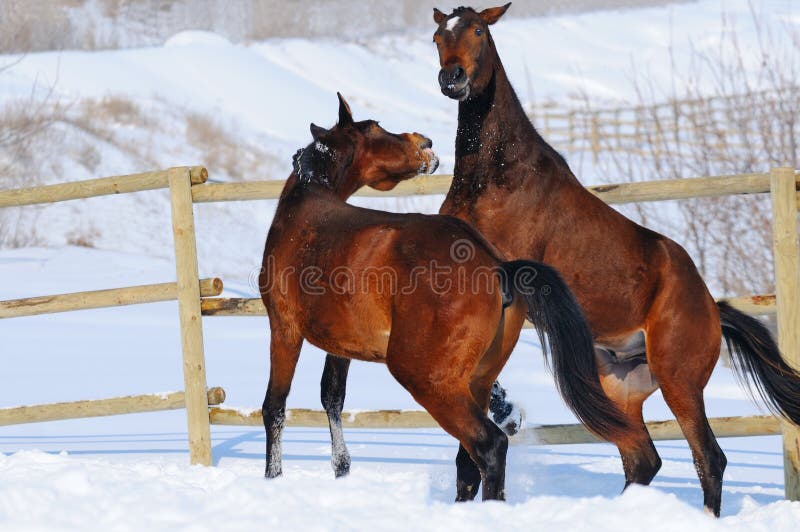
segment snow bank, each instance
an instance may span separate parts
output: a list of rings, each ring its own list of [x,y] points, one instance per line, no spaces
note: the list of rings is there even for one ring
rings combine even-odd
[[[793,530],[800,519],[800,503],[778,502],[762,506],[750,500],[739,514],[716,521],[674,497],[652,488],[634,487],[615,498],[535,497],[520,503],[478,503],[456,504],[431,500],[431,488],[438,481],[425,473],[359,468],[347,478],[335,481],[329,471],[294,467],[287,468],[283,478],[267,482],[255,464],[244,461],[217,468],[189,467],[168,459],[127,461],[84,458],[24,451],[0,458],[0,527],[17,530],[47,529],[140,530],[346,530],[563,530],[601,532],[697,530],[722,531]]]

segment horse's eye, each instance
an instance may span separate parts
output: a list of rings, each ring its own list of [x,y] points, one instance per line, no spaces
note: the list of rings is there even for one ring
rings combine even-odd
[[[478,27],[479,28],[475,28],[475,35],[480,36],[482,33],[482,29]]]

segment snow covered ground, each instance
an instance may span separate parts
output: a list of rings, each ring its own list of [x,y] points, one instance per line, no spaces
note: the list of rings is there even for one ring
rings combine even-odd
[[[456,441],[439,430],[346,430],[354,462],[350,478],[334,482],[326,429],[287,429],[283,479],[263,481],[264,432],[251,428],[215,427],[212,434],[216,468],[189,467],[182,411],[0,427],[0,529],[190,530],[275,528],[346,529],[478,529],[673,530],[677,529],[794,530],[800,518],[800,503],[784,503],[781,441],[776,437],[725,439],[721,443],[729,458],[723,498],[723,519],[717,523],[701,513],[701,491],[684,441],[657,444],[665,465],[651,488],[636,488],[619,497],[623,481],[619,458],[611,445],[516,446],[509,452],[507,503],[453,505]],[[204,162],[203,151],[189,141],[187,117],[194,113],[218,116],[223,128],[235,141],[262,147],[266,162],[256,163],[245,178],[281,178],[288,174],[290,153],[309,140],[308,122],[331,125],[336,115],[336,89],[348,96],[357,118],[376,117],[391,131],[417,130],[432,136],[447,171],[451,168],[457,106],[437,92],[435,52],[428,31],[352,42],[285,40],[235,46],[204,35],[182,35],[161,48],[100,52],[32,53],[0,77],[0,105],[30,94],[31,83],[55,84],[55,98],[75,103],[112,97],[134,102],[146,119],[131,123],[108,121],[105,137],[64,124],[64,144],[50,146],[47,183]],[[2,407],[182,389],[176,304],[159,304],[0,321],[4,374]],[[649,65],[654,80],[668,81],[668,49],[672,43],[679,61],[690,46],[714,47],[722,27],[720,7],[740,21],[748,20],[748,2],[705,1],[663,8],[500,22],[493,31],[506,65],[523,100],[566,99],[580,89],[600,98],[631,99],[630,64]],[[24,222],[37,225],[39,247],[0,250],[1,299],[174,280],[167,196],[160,191],[45,206]],[[227,296],[253,295],[248,276],[258,265],[273,202],[196,206],[202,276],[224,276]],[[267,379],[267,322],[261,318],[205,318],[204,323],[209,385],[225,387],[229,404],[251,408],[260,405]],[[501,379],[532,423],[573,422],[543,367],[535,334],[525,332]],[[353,363],[346,409],[418,408],[381,365]],[[725,367],[717,369],[705,394],[710,416],[758,414]],[[323,357],[317,348],[305,347],[288,406],[317,408]],[[800,21],[792,1],[759,2],[769,24],[797,27]],[[397,210],[437,210],[441,197],[368,201],[370,205]],[[657,394],[645,405],[648,420],[672,417]],[[88,143],[98,150],[90,168],[75,155],[75,143]],[[147,164],[118,147],[127,141],[148,151]],[[93,249],[65,245],[86,234]],[[210,165],[211,176],[225,181],[236,177]],[[754,37],[743,21],[743,39]]]
[[[329,436],[326,429],[287,429],[284,440],[285,476],[275,481],[263,480],[264,434],[258,428],[212,427],[215,468],[189,467],[183,411],[1,427],[0,437],[0,530],[70,529],[121,530],[244,530],[260,527],[327,529],[401,529],[442,530],[454,527],[561,530],[672,530],[686,528],[747,530],[793,530],[800,515],[800,503],[784,503],[781,442],[779,437],[739,438],[721,440],[729,460],[723,499],[723,520],[717,524],[701,512],[701,492],[685,441],[657,444],[665,465],[651,488],[634,489],[618,497],[623,481],[620,459],[611,445],[513,446],[508,459],[507,503],[454,505],[456,441],[439,430],[346,430],[354,465],[349,478],[335,482],[329,463]],[[4,366],[4,406],[94,398],[182,389],[176,304],[157,304],[0,321]],[[0,278],[14,281],[3,288],[2,298],[172,280],[172,262],[145,256],[72,247],[0,251]],[[225,387],[229,405],[253,408],[260,404],[267,377],[268,334],[265,318],[204,318],[209,385]],[[559,399],[543,366],[536,335],[527,330],[500,379],[526,411],[529,424],[575,421]],[[352,365],[346,409],[419,408],[381,365],[356,362]],[[758,413],[726,369],[719,367],[705,393],[710,416]],[[305,346],[288,406],[317,408],[323,354],[316,348]],[[657,395],[647,403],[649,420],[672,417]],[[250,294],[246,281],[228,281],[226,295]]]

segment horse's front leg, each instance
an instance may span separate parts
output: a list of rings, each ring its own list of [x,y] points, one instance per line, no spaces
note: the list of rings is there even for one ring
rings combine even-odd
[[[282,328],[276,325],[271,327],[271,351],[270,374],[269,382],[262,408],[262,415],[266,433],[267,444],[265,477],[273,478],[282,475],[282,463],[281,438],[285,420],[285,405],[295,371],[302,343],[302,337],[290,335],[289,328]]]
[[[332,447],[331,462],[336,478],[349,474],[351,459],[343,435],[341,416],[346,393],[346,381],[351,360],[328,353],[321,381],[321,401],[328,417]]]

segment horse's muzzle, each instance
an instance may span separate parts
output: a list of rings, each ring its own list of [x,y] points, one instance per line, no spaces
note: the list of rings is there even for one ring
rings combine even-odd
[[[465,100],[469,95],[469,80],[464,69],[459,65],[453,65],[441,69],[439,73],[438,79],[441,91],[447,97],[458,100]]]

